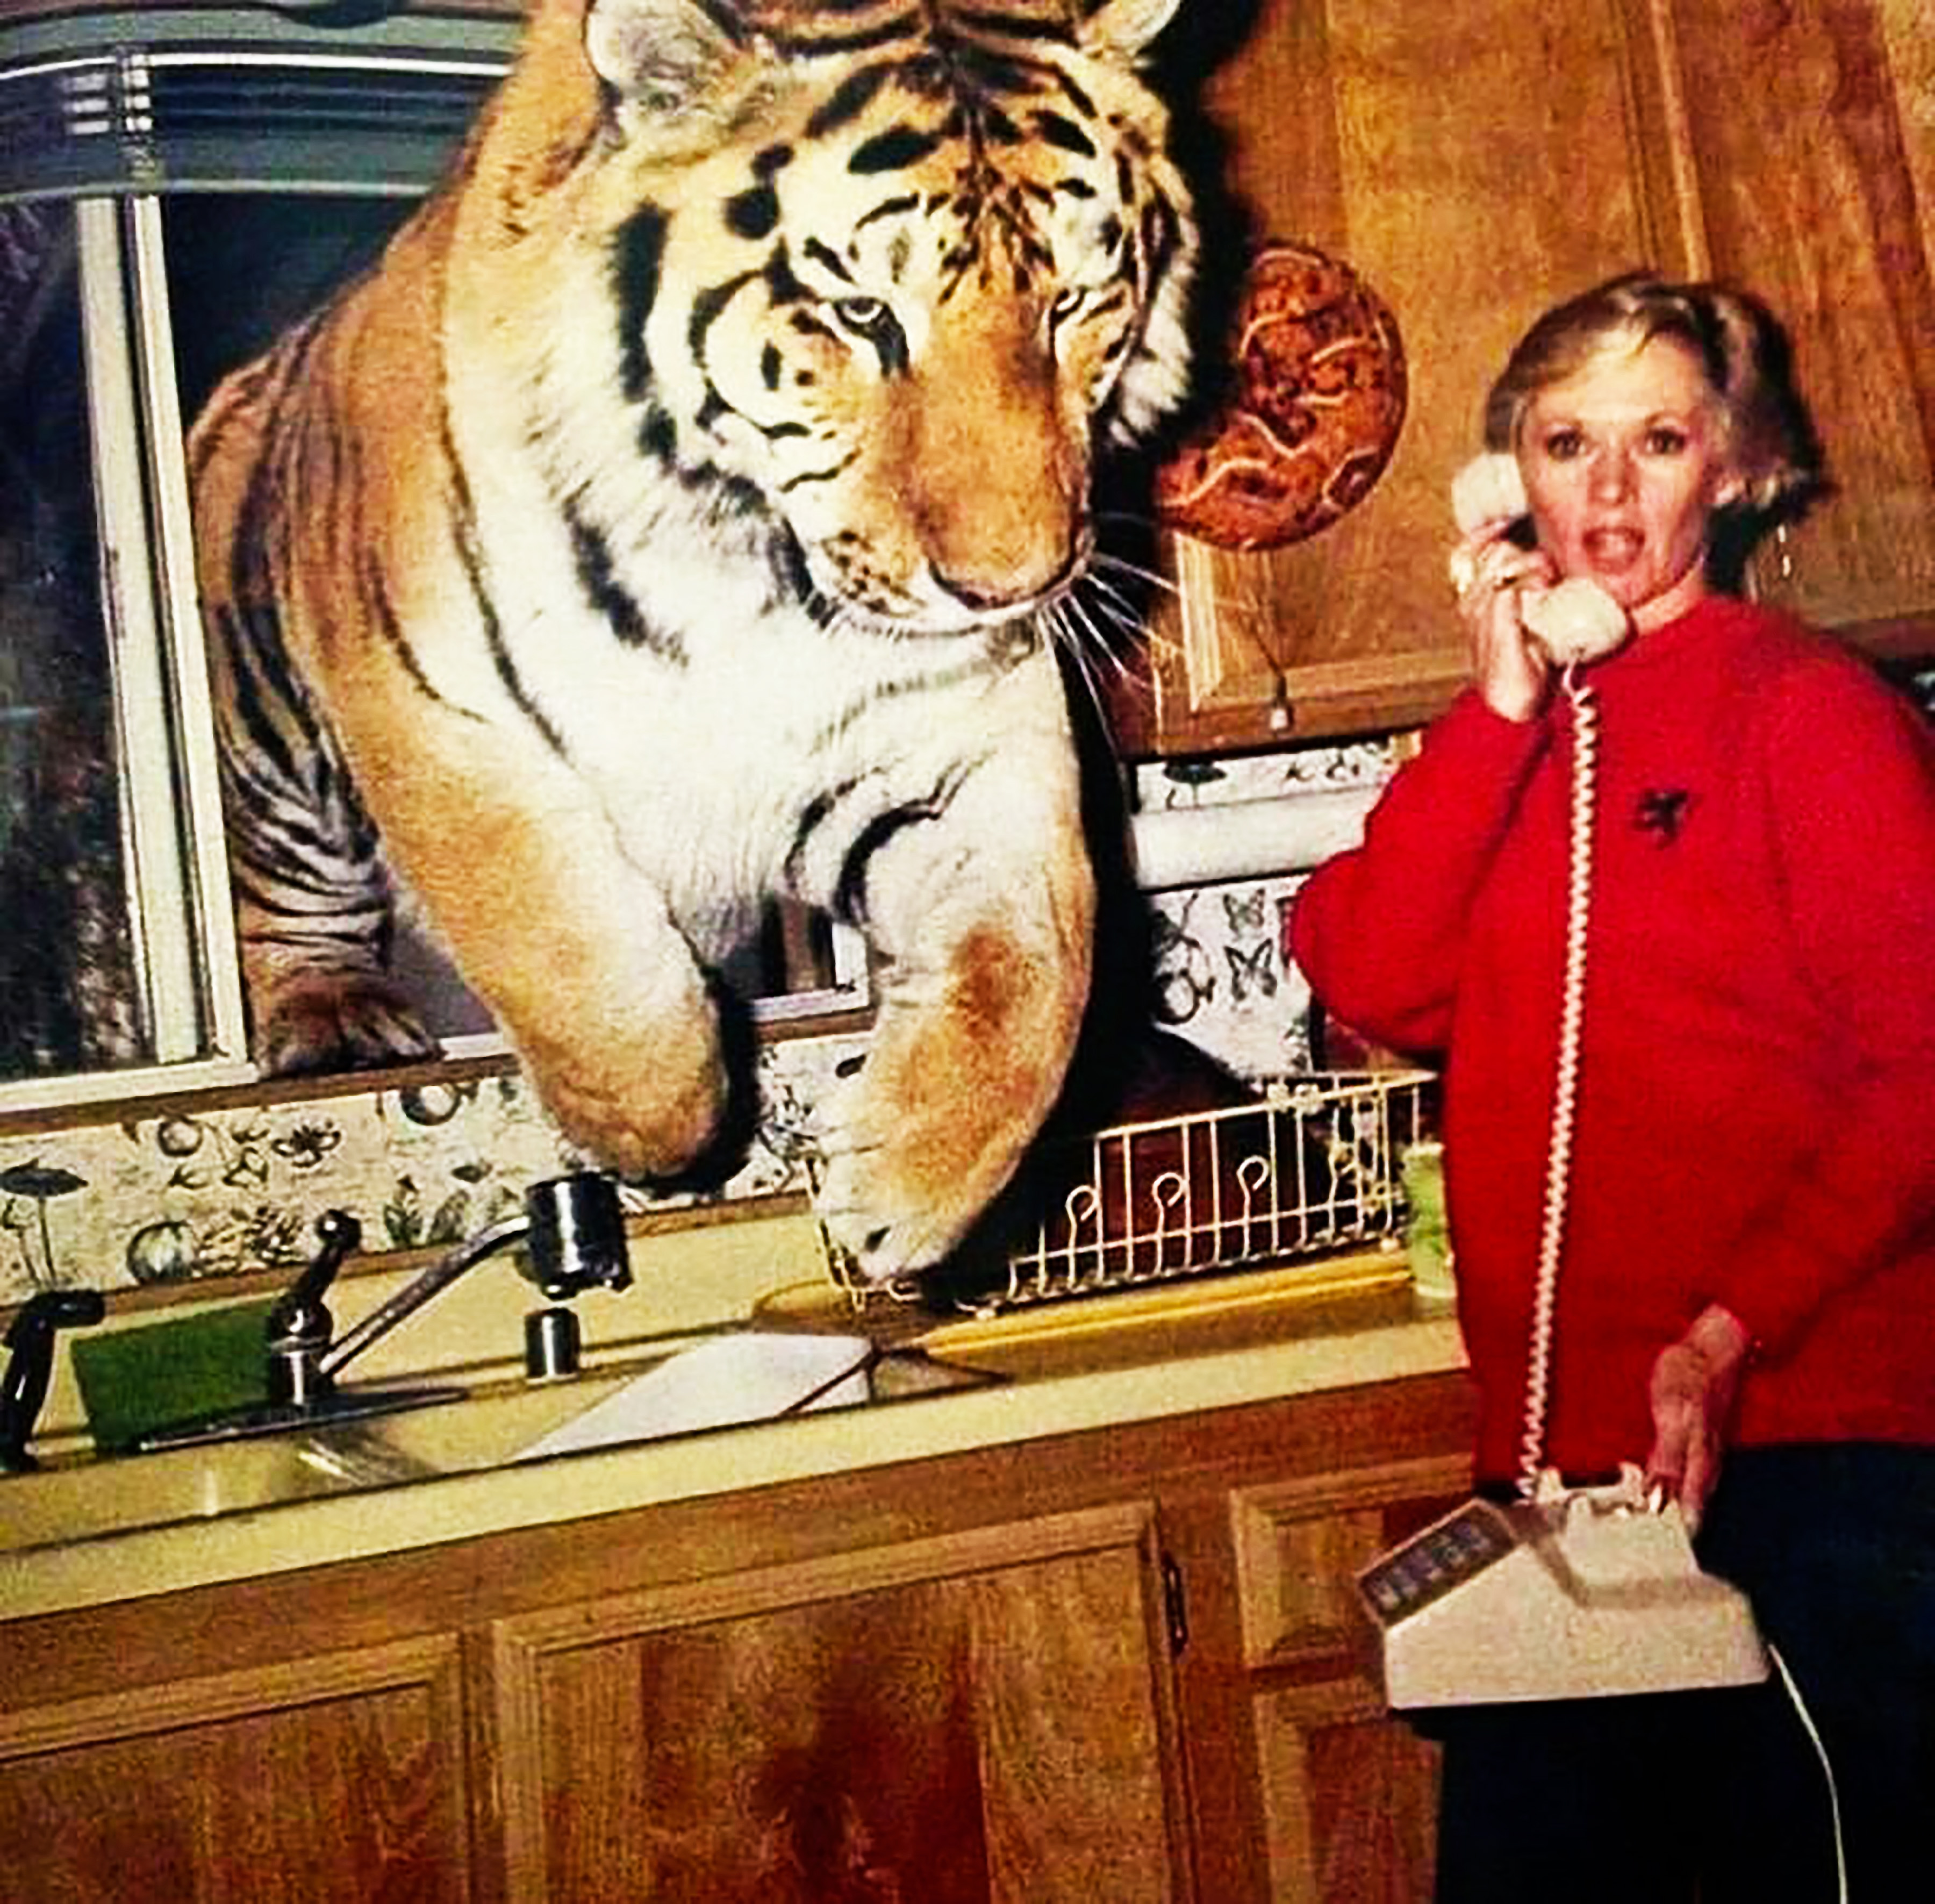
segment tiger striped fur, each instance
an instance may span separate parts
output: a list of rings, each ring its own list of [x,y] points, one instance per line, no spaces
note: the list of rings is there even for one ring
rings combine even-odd
[[[280,1069],[397,1060],[428,1046],[384,970],[393,877],[409,893],[510,1038],[563,1130],[627,1174],[675,1172],[716,1132],[726,1093],[711,969],[774,894],[855,920],[880,964],[879,1008],[865,1064],[824,1108],[823,1215],[866,1273],[882,1277],[937,1261],[1008,1177],[1058,1090],[1087,997],[1094,892],[1061,678],[1043,627],[1091,555],[1088,489],[1097,443],[1138,435],[1182,395],[1193,225],[1161,107],[1134,66],[1178,0],[537,0],[520,55],[448,181],[397,234],[377,267],[216,390],[190,443],[201,581],[215,652],[235,881],[258,1050]]]

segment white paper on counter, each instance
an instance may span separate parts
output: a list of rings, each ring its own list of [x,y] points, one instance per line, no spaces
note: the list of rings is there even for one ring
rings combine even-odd
[[[512,1458],[521,1460],[774,1419],[790,1412],[849,1406],[868,1400],[873,1343],[863,1336],[754,1331],[728,1334],[675,1354],[577,1416],[554,1428]]]

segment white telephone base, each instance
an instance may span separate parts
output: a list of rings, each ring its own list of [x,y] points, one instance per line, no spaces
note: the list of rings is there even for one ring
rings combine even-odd
[[[1619,1483],[1600,1489],[1543,1490],[1535,1502],[1502,1507],[1475,1499],[1433,1524],[1360,1573],[1357,1588],[1380,1638],[1385,1697],[1394,1709],[1655,1692],[1756,1684],[1767,1678],[1769,1664],[1744,1596],[1699,1568],[1677,1506],[1648,1507],[1635,1469]]]

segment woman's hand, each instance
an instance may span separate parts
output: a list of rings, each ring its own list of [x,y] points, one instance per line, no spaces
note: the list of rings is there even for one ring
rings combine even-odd
[[[1683,1336],[1662,1352],[1654,1365],[1650,1387],[1656,1439],[1647,1464],[1647,1480],[1666,1488],[1678,1501],[1689,1534],[1696,1528],[1719,1474],[1723,1448],[1752,1343],[1747,1331],[1730,1310],[1710,1304]]]
[[[1523,549],[1505,537],[1512,518],[1500,518],[1481,524],[1457,544],[1450,558],[1450,569],[1470,648],[1474,682],[1487,703],[1504,719],[1521,723],[1535,718],[1547,699],[1553,669],[1543,650],[1529,638],[1521,617],[1519,588],[1527,582],[1549,586],[1558,579],[1555,568],[1543,552]]]

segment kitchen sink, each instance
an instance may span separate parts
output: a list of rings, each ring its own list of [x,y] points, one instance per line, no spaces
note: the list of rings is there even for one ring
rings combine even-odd
[[[793,1413],[877,1406],[989,1383],[989,1374],[934,1360],[919,1349],[880,1349],[863,1337],[757,1329],[724,1332],[673,1352],[590,1368],[574,1377],[544,1382],[510,1381],[475,1389],[433,1406],[134,1454],[50,1464],[35,1472],[0,1476],[0,1554],[277,1508],[288,1504],[617,1447],[776,1421]]]

